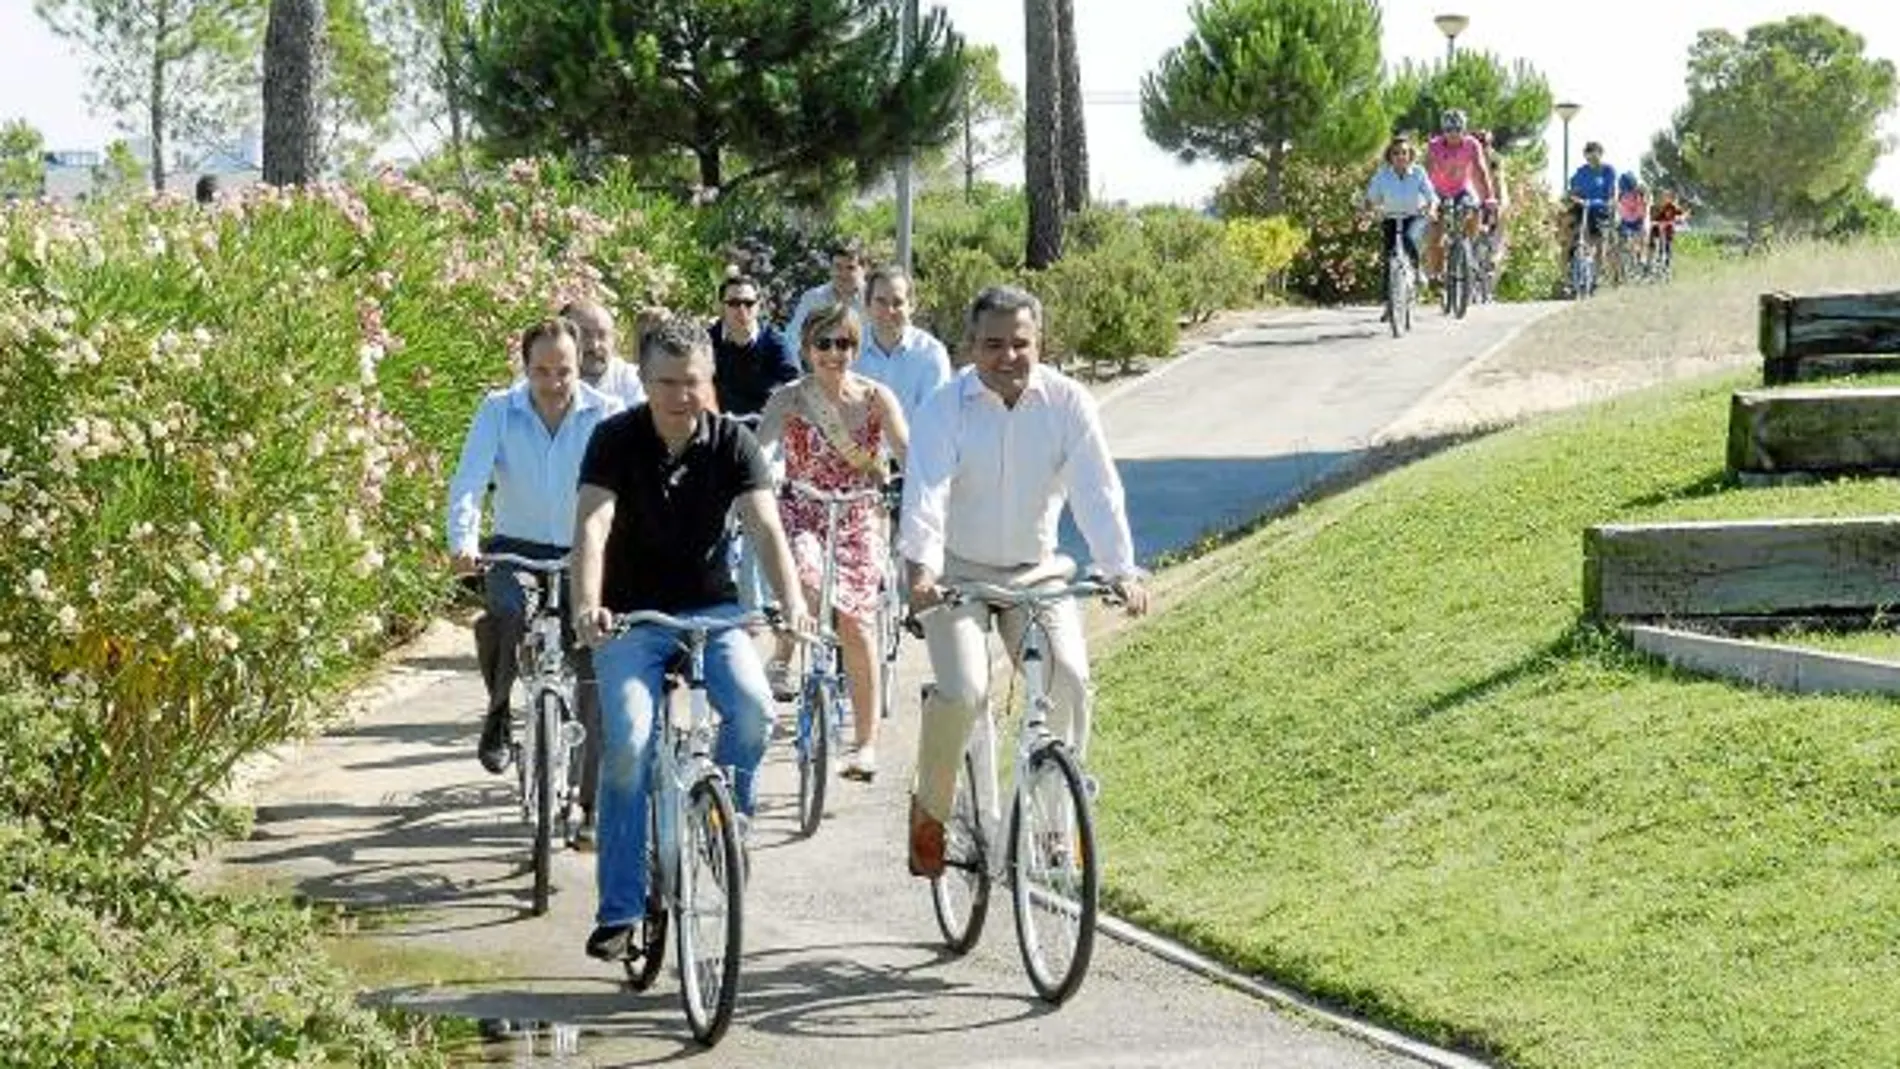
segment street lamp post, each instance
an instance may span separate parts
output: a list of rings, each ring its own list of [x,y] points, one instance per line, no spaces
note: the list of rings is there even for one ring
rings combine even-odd
[[[898,263],[907,273],[912,270],[913,252],[915,165],[911,152],[907,149],[898,164],[896,178],[897,226],[896,242]],[[916,46],[919,19],[918,0],[901,0],[901,59],[907,62]]]
[[[1455,41],[1468,28],[1470,21],[1468,16],[1457,14],[1441,14],[1435,18],[1435,24],[1447,39],[1447,59],[1448,65],[1455,57]]]
[[[1560,186],[1567,187],[1570,174],[1570,123],[1580,111],[1582,106],[1578,103],[1566,101],[1557,104],[1554,109],[1562,122],[1562,173],[1560,177]]]

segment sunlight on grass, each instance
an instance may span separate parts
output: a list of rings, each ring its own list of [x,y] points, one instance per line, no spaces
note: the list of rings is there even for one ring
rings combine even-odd
[[[1891,480],[1743,491],[1722,477],[1728,394],[1751,375],[1664,388],[1464,445],[1274,523],[1208,562],[1222,573],[1177,610],[1117,635],[1099,664],[1099,730],[1090,758],[1103,779],[1102,830],[1113,906],[1253,969],[1390,1022],[1532,1068],[1900,1065],[1900,880],[1900,720],[1891,701],[1787,696],[1675,676],[1579,622],[1582,529],[1603,521],[1900,512]]]

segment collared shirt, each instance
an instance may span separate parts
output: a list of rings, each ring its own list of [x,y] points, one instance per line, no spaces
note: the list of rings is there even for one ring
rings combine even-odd
[[[602,421],[621,410],[620,401],[581,383],[574,402],[552,433],[535,410],[527,382],[489,393],[482,402],[463,444],[460,460],[449,487],[447,534],[451,553],[473,553],[477,550],[484,492],[494,483],[494,534],[556,546],[570,546],[576,520],[578,473],[591,435]]]
[[[801,350],[803,324],[807,317],[818,308],[828,304],[840,303],[833,285],[828,282],[807,290],[801,295],[784,333],[788,344],[795,354]],[[861,288],[859,296],[850,301],[850,306],[857,316],[861,331],[868,330],[869,326]]]
[[[595,389],[618,399],[623,409],[632,409],[646,402],[646,391],[639,377],[637,364],[611,355],[607,368],[597,383],[593,384]]]
[[[675,613],[695,611],[735,602],[738,598],[730,564],[728,516],[736,499],[752,491],[770,489],[773,481],[756,439],[744,425],[724,414],[709,413],[701,417],[691,438],[677,456],[671,455],[655,426],[649,406],[641,406],[605,421],[594,436],[581,466],[580,482],[614,493],[615,507],[604,556],[602,606],[619,613],[647,609]]]
[[[714,347],[714,383],[722,412],[734,415],[754,415],[762,411],[771,393],[779,387],[800,377],[802,370],[796,354],[781,335],[762,324],[752,340],[743,344],[726,338],[723,321],[716,321],[709,331]]]
[[[879,343],[874,330],[864,333],[859,353],[852,366],[853,370],[888,387],[898,400],[907,422],[913,421],[929,396],[950,379],[951,369],[946,349],[935,337],[914,326],[907,325],[894,349],[884,350]]]
[[[1389,216],[1412,216],[1424,214],[1437,204],[1439,199],[1423,168],[1415,164],[1402,173],[1395,171],[1388,162],[1381,166],[1368,184],[1366,198],[1375,210]]]
[[[983,383],[973,367],[964,369],[925,403],[913,428],[907,464],[899,545],[905,557],[941,575],[946,555],[998,568],[1040,564],[1055,555],[1060,510],[1066,499],[1097,567],[1112,577],[1138,576],[1120,478],[1109,452],[1094,400],[1078,382],[1039,364],[1013,409]]]
[[[1568,188],[1571,194],[1595,205],[1608,206],[1615,195],[1617,174],[1614,168],[1606,164],[1591,165],[1587,163],[1577,169],[1571,178]]]

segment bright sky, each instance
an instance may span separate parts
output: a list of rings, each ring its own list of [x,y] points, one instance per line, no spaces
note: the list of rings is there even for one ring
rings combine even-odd
[[[1684,98],[1683,77],[1688,49],[1699,29],[1721,26],[1739,32],[1754,24],[1812,10],[1830,16],[1864,35],[1871,53],[1900,63],[1900,3],[1887,0],[1672,0],[1644,7],[1637,19],[1597,19],[1587,28],[1568,14],[1576,5],[1548,0],[1386,0],[1384,53],[1388,62],[1442,57],[1445,44],[1432,18],[1451,10],[1471,18],[1458,44],[1530,60],[1545,72],[1557,97],[1584,105],[1571,130],[1573,164],[1585,140],[1601,140],[1617,167],[1632,166]],[[1190,31],[1189,0],[1076,0],[1093,179],[1099,193],[1113,199],[1194,203],[1204,199],[1223,174],[1216,165],[1182,166],[1146,140],[1141,128],[1138,99],[1141,76]],[[43,131],[54,148],[97,148],[116,134],[112,117],[91,115],[84,101],[84,64],[64,42],[52,36],[32,11],[32,0],[0,0],[0,120],[23,117]],[[939,0],[966,38],[1000,46],[1005,72],[1020,84],[1024,66],[1022,0]],[[1873,180],[1877,191],[1900,198],[1900,158],[1889,152]],[[1553,181],[1561,152],[1560,123],[1553,119],[1549,133]],[[1011,167],[996,177],[1014,180],[1021,172]]]

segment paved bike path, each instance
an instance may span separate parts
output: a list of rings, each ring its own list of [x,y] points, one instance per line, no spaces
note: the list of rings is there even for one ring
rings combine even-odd
[[[901,669],[900,715],[886,725],[883,774],[873,786],[833,781],[830,815],[814,840],[795,839],[792,796],[796,777],[782,742],[769,754],[746,915],[746,956],[735,1026],[716,1050],[697,1054],[684,1025],[671,968],[648,994],[626,992],[616,971],[581,955],[592,909],[592,855],[567,853],[557,859],[554,908],[543,919],[527,916],[526,839],[509,778],[486,776],[472,759],[482,695],[465,631],[442,624],[404,654],[348,728],[312,741],[262,776],[255,836],[229,851],[232,867],[285,877],[310,896],[392,911],[371,939],[482,958],[487,979],[371,993],[412,1008],[474,1017],[553,1022],[553,1030],[495,1045],[493,1059],[513,1065],[643,1065],[690,1055],[703,1066],[862,1067],[1382,1067],[1420,1064],[1246,997],[1104,937],[1085,985],[1069,1004],[1052,1012],[1033,998],[1019,960],[1009,903],[999,887],[981,945],[963,960],[943,954],[925,888],[904,869],[906,775],[914,746],[921,651],[910,645]],[[1190,541],[1207,526],[1246,518],[1368,445],[1377,431],[1536,311],[1490,307],[1455,326],[1424,317],[1423,329],[1400,343],[1375,333],[1374,312],[1304,311],[1277,314],[1139,384],[1106,395],[1103,414],[1122,463],[1143,554]]]

